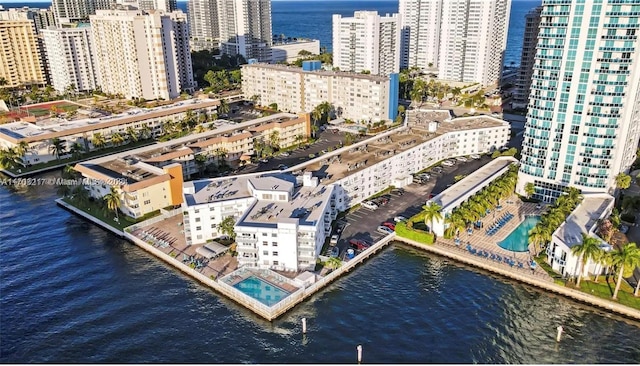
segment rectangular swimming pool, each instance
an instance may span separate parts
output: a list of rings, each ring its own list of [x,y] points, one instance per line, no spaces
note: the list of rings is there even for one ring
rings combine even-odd
[[[516,252],[528,252],[528,245],[529,233],[532,228],[540,221],[540,216],[529,216],[522,222],[502,241],[498,242],[499,246],[504,249]]]
[[[279,302],[283,299],[290,295],[290,292],[284,290],[253,275],[233,285],[234,288],[255,299],[268,306],[271,306]]]

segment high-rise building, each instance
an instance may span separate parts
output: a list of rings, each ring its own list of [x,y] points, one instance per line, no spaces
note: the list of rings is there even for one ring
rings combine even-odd
[[[120,5],[131,6],[137,9],[148,11],[151,10],[162,10],[167,12],[171,12],[177,10],[177,0],[115,0],[114,2]]]
[[[0,78],[4,79],[4,87],[12,87],[32,85],[41,85],[45,83],[45,76],[37,37],[35,31],[34,21],[25,18],[24,19],[4,20],[0,20]]]
[[[230,55],[241,55],[246,59],[256,59],[261,62],[270,62],[272,57],[270,48],[272,43],[271,0],[219,0],[217,4],[219,17],[219,22],[221,49],[222,52]]]
[[[440,44],[439,40],[440,34],[440,21],[442,10],[442,0],[399,0],[399,11],[402,27],[401,67],[404,68],[417,67],[424,70],[437,67],[438,61],[438,55]]]
[[[58,25],[78,21],[87,20],[89,16],[95,14],[96,10],[109,9],[117,2],[114,0],[52,0],[52,7]]]
[[[429,64],[437,68],[440,79],[467,82],[477,82],[483,85],[497,85],[501,79],[504,54],[506,46],[511,0],[402,0],[399,7],[403,24],[403,66],[408,67],[430,68]]]
[[[51,26],[56,26],[55,17],[52,11],[48,9],[30,8],[25,6],[21,8],[10,8],[5,10],[0,7],[0,20],[9,20],[28,19],[33,21],[37,35],[41,29],[45,29]]]
[[[95,90],[98,84],[95,64],[92,40],[91,29],[89,25],[85,23],[74,27],[66,28],[53,28],[42,30],[42,34],[46,58],[51,77],[51,83],[54,89],[63,93],[71,88],[76,91],[82,92],[83,91]]]
[[[333,14],[333,66],[345,71],[360,72],[367,71],[373,74],[386,75],[400,72],[400,55],[401,37],[400,24],[398,14],[380,16],[377,11],[355,11],[353,17],[343,17],[338,14]]]
[[[512,100],[512,108],[526,108],[528,101],[532,75],[536,52],[537,37],[539,28],[540,18],[542,7],[537,7],[528,12],[525,17],[525,29],[523,39],[523,43],[521,55],[521,60],[515,84],[516,88]]]
[[[192,0],[188,2],[188,12],[191,44],[192,51],[209,50],[219,48],[220,36],[220,32],[218,20],[218,0]]]
[[[569,186],[580,189],[584,193],[611,193],[615,188],[615,178],[621,172],[626,172],[634,161],[640,135],[640,55],[638,10],[640,12],[640,0],[626,1],[603,0],[594,5],[569,1],[543,0],[540,25],[525,129],[521,162],[517,190],[523,194],[528,183],[533,183],[536,191],[534,196],[547,202],[553,201]]]
[[[100,10],[94,15],[90,17],[97,63],[98,79],[103,91],[112,94],[120,94],[127,98],[162,99],[174,99],[183,91],[191,91],[194,87],[186,14],[179,11],[169,13],[158,10],[148,12],[137,10]]]

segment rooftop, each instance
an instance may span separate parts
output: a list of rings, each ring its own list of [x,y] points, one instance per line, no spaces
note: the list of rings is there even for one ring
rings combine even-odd
[[[326,177],[322,180],[322,184],[329,184],[384,160],[403,151],[405,151],[434,138],[450,132],[492,127],[507,126],[507,122],[490,117],[482,117],[470,117],[460,118],[447,122],[439,123],[436,132],[430,132],[425,128],[418,126],[398,129],[393,132],[380,135],[376,138],[367,140],[343,149],[335,153],[325,155],[323,160],[305,166],[305,172],[322,172]]]
[[[562,225],[554,232],[554,236],[570,248],[573,246],[582,242],[582,233],[588,233],[592,232],[599,219],[601,219],[606,213],[613,203],[614,199],[611,195],[599,194],[597,195],[585,195],[582,201],[574,211],[570,214]]]
[[[390,78],[371,74],[363,74],[351,72],[341,71],[316,70],[314,71],[305,71],[300,67],[289,66],[280,64],[255,63],[251,64],[242,65],[243,68],[263,68],[281,71],[295,72],[303,74],[316,74],[328,76],[344,77],[348,77],[360,79],[364,79],[372,81],[376,81],[385,82]]]

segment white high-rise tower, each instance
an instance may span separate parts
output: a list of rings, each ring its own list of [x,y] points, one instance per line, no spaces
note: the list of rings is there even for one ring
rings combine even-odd
[[[438,55],[440,44],[439,40],[440,34],[440,21],[442,10],[442,0],[399,0],[399,11],[402,27],[402,37],[401,68],[417,67],[424,70],[438,66]]]
[[[640,27],[638,20],[640,0],[626,1],[602,0],[597,4],[566,1],[543,0],[536,52],[517,190],[524,194],[526,183],[533,183],[536,189],[535,197],[550,202],[560,196],[566,187],[576,187],[584,193],[611,193],[615,187],[615,177],[621,172],[626,172],[634,161],[640,135]]]
[[[198,51],[207,49],[210,50],[219,47],[220,33],[218,18],[218,0],[190,0],[188,3],[188,13],[192,51]]]
[[[217,4],[219,17],[218,20],[220,32],[221,52],[231,55],[241,55],[247,59],[256,59],[262,62],[271,62],[272,27],[271,16],[271,0],[218,0]]]

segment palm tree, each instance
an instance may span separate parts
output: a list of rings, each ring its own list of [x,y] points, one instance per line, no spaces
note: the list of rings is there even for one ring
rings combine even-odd
[[[311,114],[312,117],[316,124],[316,125],[320,123],[317,123],[321,120],[323,115],[323,114],[319,104],[318,106],[315,107]]]
[[[60,159],[60,155],[64,154],[65,150],[65,149],[63,141],[58,138],[54,138],[49,141],[50,147],[49,145],[49,150],[56,158],[58,160]]]
[[[611,253],[611,263],[619,268],[619,274],[612,299],[616,300],[623,278],[623,274],[628,274],[633,273],[633,271],[636,266],[640,266],[640,249],[637,248],[636,243],[628,243],[620,249],[616,250]]]
[[[194,130],[194,131],[196,134],[205,132],[206,130],[203,125],[198,125]]]
[[[628,175],[624,173],[619,173],[615,178],[615,183],[617,188],[620,189],[626,189],[630,187],[631,181],[631,177]]]
[[[140,129],[140,138],[145,139],[147,139],[151,137],[152,136],[152,132],[150,127],[148,125],[144,124]]]
[[[227,151],[226,150],[222,148],[219,148],[215,150],[215,155],[217,158],[218,162],[218,166],[222,166],[222,165],[226,164]]]
[[[106,144],[106,138],[101,133],[97,132],[98,133],[94,133],[91,139],[91,142],[96,149],[99,149],[105,146]]]
[[[129,126],[126,130],[127,137],[130,141],[137,142],[139,138],[139,135],[137,130],[136,130],[131,126]]]
[[[117,219],[118,217],[118,211],[121,205],[121,197],[119,191],[115,188],[117,187],[112,186],[110,192],[103,197],[103,199],[106,203],[108,210],[114,211],[116,216]]]
[[[534,194],[535,194],[535,186],[533,183],[529,182],[525,184],[524,190],[526,194],[528,199]]]
[[[547,243],[550,239],[551,235],[549,234],[550,230],[545,226],[538,224],[529,232],[529,237],[528,242],[534,246],[535,256],[538,256],[542,250],[542,246]]]
[[[114,146],[118,146],[124,142],[125,140],[124,138],[120,133],[116,132],[110,136],[110,140],[111,142]]]
[[[437,204],[433,202],[429,204],[424,206],[425,212],[425,224],[426,226],[427,224],[433,233],[433,221],[436,220],[442,220],[443,217],[441,211],[442,207]]]
[[[73,191],[73,197],[76,202],[80,205],[84,205],[88,203],[90,198],[89,192],[87,191],[83,185],[77,185]]]
[[[280,141],[279,133],[276,129],[269,134],[268,140],[269,138],[269,143],[273,148],[274,150],[278,150]]]
[[[335,257],[331,257],[325,262],[325,266],[329,268],[334,269],[339,268],[342,264],[342,262],[339,258]]]
[[[5,169],[13,169],[18,167],[22,165],[23,163],[22,159],[18,153],[17,153],[15,148],[4,149],[0,150],[0,166]]]
[[[29,149],[29,144],[25,141],[20,141],[16,147],[15,146],[15,151],[20,157],[24,157]]]
[[[77,142],[76,142],[72,144],[69,151],[74,159],[79,159],[84,151],[85,151],[83,145]]]
[[[194,159],[199,171],[201,177],[206,167],[206,164],[208,159],[206,153],[202,153],[204,154],[197,154]]]
[[[600,244],[599,240],[595,238],[582,233],[582,241],[580,244],[576,245],[571,248],[572,253],[579,256],[579,265],[578,278],[576,286],[580,288],[580,284],[584,270],[584,268],[589,261],[590,260],[594,260],[599,257],[599,252],[601,252]]]
[[[220,99],[220,103],[217,109],[220,114],[225,114],[229,113],[230,109],[230,108],[227,101],[224,99]]]

